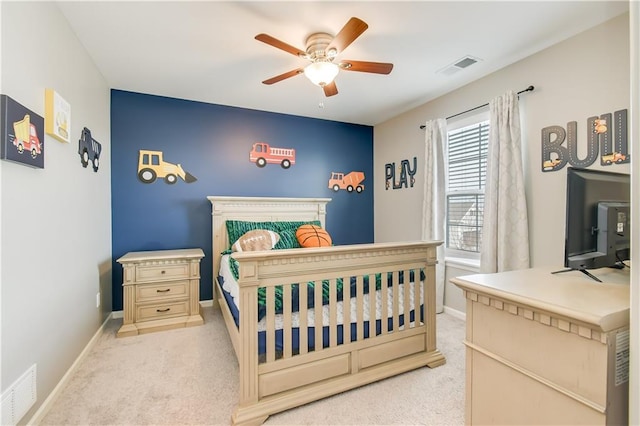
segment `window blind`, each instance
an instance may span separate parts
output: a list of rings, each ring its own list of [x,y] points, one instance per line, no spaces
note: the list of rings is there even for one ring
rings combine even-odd
[[[482,234],[482,219],[484,204],[484,194],[488,145],[489,121],[484,121],[448,132],[448,164],[449,170],[447,188],[447,219],[446,227],[448,248],[472,252],[479,252]]]

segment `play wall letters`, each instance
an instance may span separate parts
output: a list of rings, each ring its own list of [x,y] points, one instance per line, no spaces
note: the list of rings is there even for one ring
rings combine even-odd
[[[396,162],[385,164],[385,189],[387,190],[391,188],[394,189],[413,187],[415,183],[415,179],[414,176],[417,171],[417,157],[413,157],[413,168],[411,168],[409,160],[406,159],[401,161],[396,169]]]

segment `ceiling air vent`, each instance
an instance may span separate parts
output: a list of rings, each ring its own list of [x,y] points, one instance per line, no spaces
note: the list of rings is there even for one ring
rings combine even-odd
[[[463,69],[464,69],[476,63],[481,60],[481,59],[467,55],[451,64],[441,69],[436,72],[446,75],[452,75]]]

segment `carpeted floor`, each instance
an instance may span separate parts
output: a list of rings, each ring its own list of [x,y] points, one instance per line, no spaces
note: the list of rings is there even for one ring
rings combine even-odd
[[[219,310],[209,307],[203,309],[205,325],[118,339],[114,336],[122,321],[118,319],[110,320],[105,331],[40,424],[47,425],[228,425],[238,396],[238,365]],[[464,421],[464,321],[445,314],[438,314],[437,318],[438,346],[448,363],[435,369],[423,368],[271,416],[264,425],[462,425]]]

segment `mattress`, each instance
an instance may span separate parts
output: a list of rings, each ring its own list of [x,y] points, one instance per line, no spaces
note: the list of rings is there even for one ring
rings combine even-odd
[[[382,299],[384,295],[383,290],[378,290],[373,293],[364,293],[363,300],[364,338],[369,338],[370,305],[375,298],[376,306],[376,334],[381,334],[382,321],[386,319],[388,323],[388,331],[393,329],[393,314],[394,298],[393,291],[389,288],[387,292],[387,311],[385,316],[382,311]],[[222,255],[218,280],[237,327],[239,323],[239,310],[238,306],[239,292],[239,287],[230,268],[230,255]],[[405,287],[409,288],[409,306],[414,307],[414,285],[411,281],[407,286],[402,283],[398,285],[398,302],[399,324],[400,330],[404,325],[404,295]],[[307,309],[308,339],[310,349],[315,346],[315,334],[314,329],[316,313],[315,307]],[[351,335],[351,341],[357,340],[356,323],[352,321],[357,317],[357,301],[356,297],[350,297]],[[344,302],[338,301],[337,306],[338,344],[342,344],[342,331],[344,327]],[[328,347],[329,305],[322,305],[323,345]],[[276,349],[282,350],[282,331],[284,320],[282,314],[275,314],[276,340]],[[291,317],[293,332],[292,337],[294,348],[297,348],[300,319],[300,312],[292,312]],[[264,354],[265,344],[266,317],[258,321],[259,341],[259,352]],[[413,307],[410,311],[410,324],[415,320]],[[420,300],[423,301],[423,285],[420,285]],[[422,304],[420,304],[420,319],[424,318]]]

